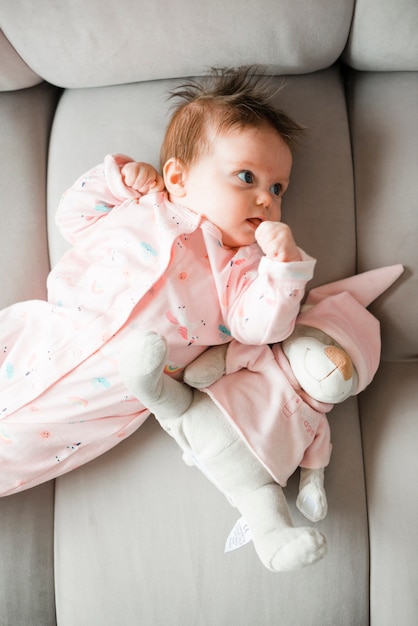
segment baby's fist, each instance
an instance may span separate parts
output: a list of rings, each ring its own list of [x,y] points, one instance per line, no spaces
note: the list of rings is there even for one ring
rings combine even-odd
[[[295,241],[291,230],[289,226],[281,222],[263,221],[258,227],[255,233],[256,240],[262,250],[267,257],[273,259],[283,262],[293,262],[301,260],[301,256]]]
[[[132,161],[127,163],[122,167],[121,172],[125,185],[142,194],[146,194],[152,192],[162,191],[164,188],[164,182],[162,177],[152,165],[145,163]]]

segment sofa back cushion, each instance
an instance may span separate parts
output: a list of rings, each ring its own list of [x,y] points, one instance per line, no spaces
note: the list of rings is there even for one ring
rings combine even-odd
[[[418,192],[417,174],[418,168],[418,148],[416,138],[418,134],[417,104],[418,100],[418,74],[414,72],[358,72],[352,71],[348,81],[348,107],[353,154],[356,214],[357,270],[361,271],[390,264],[402,263],[406,269],[395,285],[372,304],[370,308],[382,324],[383,351],[382,356],[384,360],[415,360],[418,353],[418,325],[416,321],[418,308],[417,239]]]
[[[0,29],[0,91],[5,91],[21,89],[30,87],[40,83],[42,79],[27,65],[16,51],[3,32]]]
[[[359,70],[384,71],[418,71],[418,0],[356,0],[353,21],[349,39],[343,58],[352,67]]]
[[[204,0],[159,0],[155,3],[144,0],[74,0],[64,3],[53,0],[37,0],[36,5],[30,0],[20,0],[20,3],[3,3],[1,25],[10,42],[32,70],[51,83],[63,87],[91,87],[200,74],[209,67],[216,65],[268,64],[273,74],[305,73],[328,67],[339,57],[347,42],[355,0],[244,0],[240,2],[208,2]]]

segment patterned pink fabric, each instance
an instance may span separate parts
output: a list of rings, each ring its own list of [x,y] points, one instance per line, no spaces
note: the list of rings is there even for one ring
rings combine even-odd
[[[312,277],[315,261],[303,253],[303,262],[286,264],[264,258],[256,244],[236,251],[222,247],[219,229],[184,207],[172,204],[163,192],[141,197],[123,185],[120,168],[129,158],[117,155],[107,157],[104,163],[81,177],[63,197],[56,220],[61,231],[73,246],[52,271],[48,279],[48,301],[29,301],[14,305],[0,312],[1,345],[0,366],[0,495],[7,495],[57,476],[90,460],[112,447],[142,424],[149,413],[136,399],[132,398],[118,376],[119,353],[124,343],[131,341],[133,332],[152,329],[166,336],[169,344],[169,361],[165,370],[179,378],[183,368],[201,353],[207,346],[229,341],[234,337],[244,343],[277,342],[291,333],[307,281]]]

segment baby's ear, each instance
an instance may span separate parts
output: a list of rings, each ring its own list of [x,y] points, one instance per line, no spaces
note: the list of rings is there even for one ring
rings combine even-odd
[[[165,183],[165,186],[168,192],[175,197],[184,197],[185,193],[184,180],[185,166],[179,159],[172,157],[164,164],[163,171],[163,175]]]

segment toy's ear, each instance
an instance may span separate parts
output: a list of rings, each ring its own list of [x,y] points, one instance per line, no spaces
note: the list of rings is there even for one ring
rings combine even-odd
[[[185,193],[186,193],[184,183],[185,165],[178,159],[173,157],[168,159],[163,168],[163,175],[165,183],[165,187],[171,196],[179,198],[184,197]]]
[[[328,297],[346,292],[350,293],[352,297],[365,307],[368,307],[374,300],[391,286],[403,272],[405,268],[400,264],[383,267],[358,274],[335,282],[320,286],[311,290],[308,295],[307,299],[307,303],[312,304],[316,304]]]

